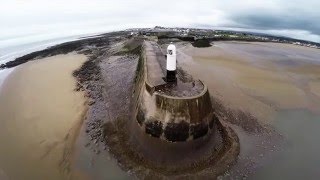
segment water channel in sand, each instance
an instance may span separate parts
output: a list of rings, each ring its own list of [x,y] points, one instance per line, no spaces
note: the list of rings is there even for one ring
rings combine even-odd
[[[68,168],[68,160],[70,154],[73,140],[76,136],[82,117],[85,112],[85,100],[82,92],[74,92],[75,80],[72,76],[72,71],[78,68],[86,59],[84,55],[70,54],[65,55],[60,55],[26,63],[16,68],[4,82],[0,95],[0,178],[7,177],[14,180],[33,179],[64,179],[66,174],[60,170]]]

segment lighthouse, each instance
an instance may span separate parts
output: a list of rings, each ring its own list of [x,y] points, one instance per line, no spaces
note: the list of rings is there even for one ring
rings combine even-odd
[[[167,48],[167,58],[166,67],[167,73],[166,78],[167,82],[176,82],[176,46],[171,43]]]

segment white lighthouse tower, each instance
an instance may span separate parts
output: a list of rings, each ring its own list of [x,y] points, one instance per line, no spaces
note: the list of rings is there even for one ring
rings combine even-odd
[[[167,82],[175,82],[176,80],[176,46],[171,43],[167,48],[167,58],[166,67],[167,73],[166,78]]]

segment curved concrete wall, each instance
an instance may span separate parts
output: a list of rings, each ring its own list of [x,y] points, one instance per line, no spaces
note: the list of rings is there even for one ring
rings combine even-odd
[[[154,137],[162,139],[166,141],[175,142],[188,141],[204,137],[204,136],[213,131],[214,122],[218,118],[214,115],[209,93],[206,85],[204,85],[203,91],[198,95],[191,97],[175,97],[162,94],[156,92],[157,85],[153,85],[154,83],[149,81],[147,64],[148,58],[154,58],[154,54],[149,46],[145,43],[143,47],[142,54],[138,68],[140,70],[137,75],[139,82],[136,82],[136,108],[134,114],[138,123],[142,129],[146,133]]]

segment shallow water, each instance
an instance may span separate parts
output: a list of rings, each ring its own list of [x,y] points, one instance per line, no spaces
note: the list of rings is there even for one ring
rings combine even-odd
[[[252,177],[252,179],[319,179],[320,175],[320,155],[319,157],[320,147],[319,139],[320,133],[319,129],[320,127],[320,115],[304,110],[297,110],[295,111],[281,111],[276,116],[274,126],[285,138],[283,151],[278,152],[270,159],[268,163],[259,169]]]
[[[74,153],[75,153],[73,172],[73,179],[81,180],[84,179],[93,179],[97,180],[110,179],[122,179],[120,180],[130,179],[128,173],[122,170],[119,166],[117,160],[107,151],[101,149],[99,154],[93,153],[93,148],[88,146],[87,148],[86,145],[88,136],[85,132],[85,126],[83,126],[75,145],[76,149]]]

